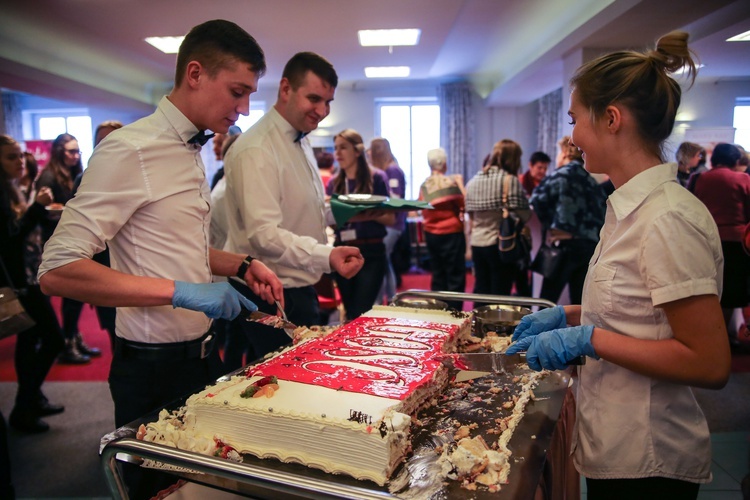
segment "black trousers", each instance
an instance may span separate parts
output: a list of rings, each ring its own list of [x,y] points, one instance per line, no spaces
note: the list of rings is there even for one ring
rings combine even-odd
[[[575,239],[561,241],[560,246],[566,248],[560,267],[560,271],[554,276],[550,278],[544,278],[540,294],[541,298],[557,303],[564,288],[568,284],[571,304],[581,304],[583,287],[588,268],[589,262],[596,248],[597,243],[590,240]]]
[[[7,428],[4,416],[0,412],[0,498],[6,499],[11,499],[15,498],[15,491],[12,482],[10,456],[7,432]]]
[[[15,367],[18,380],[18,390],[16,398],[16,406],[23,410],[37,405],[41,396],[41,387],[48,373],[56,358],[63,348],[64,342],[59,323],[48,297],[42,293],[38,285],[28,287],[18,295],[19,300],[27,312],[36,323],[35,326],[17,335],[15,354]]]
[[[242,358],[247,350],[247,361],[260,358],[290,343],[291,339],[281,330],[269,326],[247,321],[239,316],[232,321],[229,328],[227,344],[225,355],[225,367],[227,371],[231,371],[242,366]],[[319,324],[320,320],[320,312],[317,294],[312,286],[295,288],[284,288],[285,311],[289,320],[293,323],[300,326],[307,326]],[[230,279],[230,284],[258,306],[260,311],[275,315],[277,311],[276,305],[268,304],[243,284]]]
[[[164,408],[173,409],[187,396],[204,388],[223,374],[223,368],[217,348],[204,359],[173,360],[167,361],[146,361],[130,359],[123,359],[117,352],[113,357],[109,378],[109,385],[115,408],[115,424],[118,428],[151,414],[151,419],[156,420],[156,412]],[[121,466],[124,479],[132,499],[149,499],[158,492],[176,482],[177,478],[163,472],[146,469],[123,462]]]
[[[513,283],[517,281],[520,275],[526,271],[521,269],[517,263],[506,263],[501,261],[497,245],[490,245],[492,246],[482,247],[472,246],[472,255],[474,267],[475,282],[474,293],[482,294],[503,295],[510,295],[512,289]],[[485,304],[476,302],[474,307],[478,307]]]
[[[609,479],[599,480],[586,478],[587,492],[587,498],[593,500],[693,500],[697,498],[700,485],[696,483],[692,483],[675,479],[656,477],[649,478],[627,479]]]
[[[349,321],[357,318],[372,308],[377,299],[383,280],[388,269],[388,263],[384,243],[371,244],[358,246],[364,258],[364,265],[356,275],[348,279],[334,273],[334,278],[338,286],[346,312],[346,319]]]
[[[430,267],[432,276],[431,285],[431,291],[449,291],[462,293],[466,291],[466,266],[465,262],[466,246],[466,241],[464,233],[436,234],[425,232],[425,240],[430,258]],[[448,305],[461,311],[463,305],[461,301],[450,301]]]

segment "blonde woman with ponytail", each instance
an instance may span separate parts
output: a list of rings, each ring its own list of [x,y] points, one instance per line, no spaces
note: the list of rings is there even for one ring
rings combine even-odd
[[[582,151],[585,166],[590,172],[608,174],[616,189],[608,199],[606,217],[599,243],[590,262],[580,306],[555,307],[524,317],[515,331],[510,353],[525,350],[531,368],[562,369],[576,356],[588,356],[586,365],[579,367],[576,391],[577,415],[571,450],[577,470],[586,478],[588,499],[635,498],[696,499],[700,484],[711,481],[711,447],[707,422],[692,393],[691,386],[718,389],[727,384],[730,368],[730,351],[718,296],[722,286],[723,259],[718,231],[707,208],[676,181],[677,164],[664,162],[663,142],[670,136],[681,97],[681,87],[672,75],[683,67],[694,81],[696,65],[687,45],[688,33],[672,32],[659,40],[655,50],[642,52],[623,51],[606,55],[581,66],[571,80],[570,116],[573,127],[571,142]]]

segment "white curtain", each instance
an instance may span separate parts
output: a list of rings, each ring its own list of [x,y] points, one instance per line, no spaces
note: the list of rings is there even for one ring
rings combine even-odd
[[[2,91],[2,112],[4,120],[2,133],[9,135],[18,141],[23,141],[23,135],[21,109],[18,95],[12,92]]]
[[[557,141],[561,138],[562,130],[562,88],[541,97],[538,101],[539,113],[538,111],[537,144],[540,151],[544,151],[554,160],[557,154],[556,149]]]
[[[474,109],[472,104],[473,90],[470,84],[466,82],[459,82],[440,85],[439,90],[440,118],[440,125],[441,131],[440,144],[446,150],[448,161],[448,173],[453,174],[457,173],[463,175],[466,182],[478,168],[475,155]]]

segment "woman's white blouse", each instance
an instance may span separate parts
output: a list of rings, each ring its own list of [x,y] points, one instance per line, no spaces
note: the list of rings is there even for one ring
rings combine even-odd
[[[717,227],[705,206],[676,181],[676,164],[664,164],[646,170],[615,191],[608,200],[606,217],[599,244],[591,261],[584,288],[581,323],[590,324],[633,337],[645,339],[666,339],[674,336],[661,305],[688,297],[707,294],[718,295],[722,287],[723,258]],[[584,477],[601,479],[614,478],[666,477],[703,483],[710,481],[711,456],[709,434],[705,418],[689,387],[646,377],[606,361],[588,359],[586,365],[580,368],[577,391],[577,419],[573,450],[576,466]]]

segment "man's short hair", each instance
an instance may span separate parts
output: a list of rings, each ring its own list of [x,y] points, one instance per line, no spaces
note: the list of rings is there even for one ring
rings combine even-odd
[[[336,88],[338,83],[338,76],[332,64],[320,55],[310,52],[301,52],[294,55],[287,63],[284,68],[282,76],[288,80],[293,90],[298,89],[303,83],[307,72],[311,71],[324,81],[328,83],[331,87]]]
[[[536,151],[530,157],[529,162],[532,166],[537,163],[551,163],[551,158],[545,153],[541,151]]]
[[[175,78],[175,86],[180,87],[189,61],[198,61],[212,78],[221,70],[229,68],[235,62],[248,63],[259,78],[266,72],[265,54],[255,39],[235,23],[224,20],[212,20],[193,27],[185,37],[180,46],[177,58]]]

